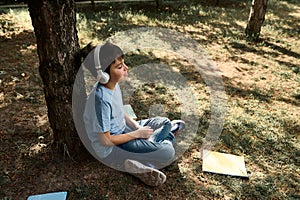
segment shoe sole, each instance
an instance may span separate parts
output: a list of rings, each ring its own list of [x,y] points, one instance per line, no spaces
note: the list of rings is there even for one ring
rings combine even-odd
[[[129,173],[140,179],[141,181],[150,186],[158,186],[163,184],[166,180],[166,175],[162,172],[158,170],[151,168],[142,164],[137,161],[131,160],[126,160],[125,163],[125,170]]]

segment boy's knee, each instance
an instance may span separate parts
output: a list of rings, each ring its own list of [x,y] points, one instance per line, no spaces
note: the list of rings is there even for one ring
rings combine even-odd
[[[165,117],[162,117],[165,123],[166,122],[171,122],[169,118]]]
[[[166,117],[156,117],[157,120],[163,124],[167,123],[167,122],[171,123],[170,119],[169,119]]]
[[[171,145],[166,145],[163,149],[161,156],[162,156],[162,160],[165,162],[169,162],[173,160],[175,156],[175,150],[173,146]]]

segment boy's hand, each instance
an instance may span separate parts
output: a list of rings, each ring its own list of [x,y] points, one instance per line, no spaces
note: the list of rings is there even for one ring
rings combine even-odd
[[[150,128],[152,127],[147,126],[143,126],[145,127],[141,127],[137,130],[133,132],[132,131],[132,136],[137,138],[141,138],[148,139],[153,133],[153,129]]]

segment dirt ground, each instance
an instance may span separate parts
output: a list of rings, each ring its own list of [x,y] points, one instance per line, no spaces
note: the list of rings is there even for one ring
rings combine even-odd
[[[48,146],[51,139],[51,134],[43,92],[43,85],[38,72],[38,57],[36,51],[35,37],[30,22],[20,24],[11,22],[10,15],[0,14],[1,29],[0,42],[1,62],[0,75],[0,139],[1,145],[0,152],[1,168],[0,181],[0,199],[26,199],[29,195],[60,191],[68,191],[68,199],[235,199],[282,199],[286,198],[295,199],[300,198],[299,183],[299,146],[300,134],[299,113],[300,85],[299,70],[300,60],[299,37],[293,35],[283,38],[276,38],[267,31],[262,37],[267,42],[254,45],[235,41],[219,40],[215,39],[213,34],[203,37],[209,28],[199,22],[189,25],[175,25],[181,31],[198,40],[211,56],[222,74],[228,96],[229,118],[223,132],[224,136],[216,146],[216,150],[225,148],[225,152],[246,155],[246,163],[251,179],[244,179],[201,172],[202,161],[197,147],[202,143],[196,140],[184,154],[181,158],[163,170],[167,175],[168,179],[166,183],[160,187],[152,188],[143,184],[137,179],[128,174],[111,169],[89,156],[81,162],[70,160],[67,154],[57,156]],[[184,66],[179,70],[185,71],[193,87],[203,89],[201,78],[197,79],[189,73],[189,66]],[[208,125],[206,119],[200,119],[204,122],[199,127],[199,132],[206,129]],[[275,162],[270,158],[260,157],[265,154],[277,157]],[[202,99],[207,99],[209,94],[201,91]],[[229,6],[221,2],[219,6],[221,10]],[[232,152],[231,147],[243,149]],[[238,3],[236,7],[244,7],[244,3]],[[296,12],[300,5],[295,4]],[[279,65],[286,68],[274,68]],[[203,133],[199,133],[199,138],[203,137]],[[277,139],[272,138],[272,132],[274,134]],[[248,135],[249,131],[256,134]],[[299,14],[295,18],[299,20]],[[275,118],[280,115],[280,119]]]

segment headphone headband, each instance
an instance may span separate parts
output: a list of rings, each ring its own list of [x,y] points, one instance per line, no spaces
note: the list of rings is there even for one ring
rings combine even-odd
[[[98,45],[95,47],[94,54],[94,61],[96,70],[102,70],[102,68],[100,62],[100,50],[102,46],[103,45]]]
[[[102,68],[100,62],[100,50],[103,45],[100,45],[96,46],[96,47],[94,51],[94,58],[95,68],[97,71],[97,79],[100,83],[104,84],[108,83],[108,82],[110,78],[109,74],[106,74],[108,73],[102,71]]]

